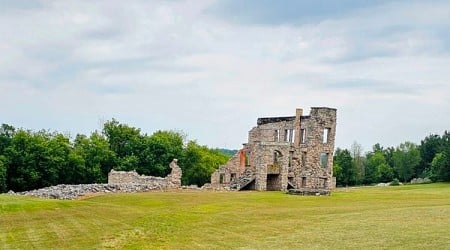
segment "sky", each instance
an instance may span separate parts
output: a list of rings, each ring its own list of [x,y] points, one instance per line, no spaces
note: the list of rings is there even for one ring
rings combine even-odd
[[[450,14],[450,1],[379,1],[351,0],[329,1],[258,0],[234,1],[225,0],[107,1],[0,0],[0,122],[27,129],[59,131],[74,136],[78,133],[88,134],[101,129],[104,122],[113,118],[150,134],[157,130],[181,130],[191,139],[211,147],[238,149],[247,139],[248,131],[255,126],[258,117],[293,116],[296,108],[302,108],[307,115],[311,107],[331,107],[337,109],[336,147],[349,148],[355,140],[367,151],[376,143],[386,146],[396,146],[405,141],[417,143],[429,134],[441,134],[450,128]]]

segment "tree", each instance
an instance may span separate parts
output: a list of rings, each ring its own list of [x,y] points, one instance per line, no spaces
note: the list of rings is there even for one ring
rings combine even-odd
[[[386,161],[384,155],[382,151],[377,151],[375,152],[371,152],[367,154],[366,158],[367,160],[365,166],[365,176],[364,183],[369,184],[377,182],[379,182],[379,174],[378,169],[380,165],[385,164],[386,164]]]
[[[42,187],[42,170],[43,166],[42,161],[45,157],[46,145],[46,139],[43,133],[38,134],[34,134],[29,131],[19,130],[12,139],[10,146],[6,148],[4,154],[7,159],[8,167],[7,171],[8,177],[7,184],[8,188],[17,191],[29,190]]]
[[[145,136],[143,144],[143,151],[138,154],[140,162],[140,165],[137,172],[148,175],[160,176],[164,176],[170,173],[169,163],[175,158],[178,159],[182,157],[183,153],[183,147],[184,135],[178,132],[172,131],[158,131],[149,136]]]
[[[353,163],[353,160],[350,151],[346,149],[343,150],[339,148],[337,148],[334,157],[334,167],[337,171],[336,180],[337,184],[345,186],[350,185],[355,185],[357,182],[357,171],[356,167]]]
[[[6,179],[7,181],[7,175],[6,158],[2,155],[0,155],[0,193],[6,192],[7,190]]]
[[[356,175],[355,184],[360,184],[363,182],[365,174],[364,164],[363,149],[361,145],[355,141],[351,146],[351,156],[353,160],[353,164],[355,167],[356,171]]]
[[[431,134],[421,141],[421,144],[419,148],[420,152],[421,160],[420,164],[417,166],[416,173],[419,175],[426,175],[426,174],[431,168],[431,164],[436,154],[442,151],[443,144],[443,140],[440,136],[435,134]]]
[[[0,128],[0,155],[3,155],[5,150],[11,143],[12,137],[13,137],[15,133],[15,129],[13,126],[6,124],[2,124]]]
[[[195,184],[201,186],[207,182],[209,182],[211,174],[220,166],[224,164],[228,161],[229,157],[218,150],[210,149],[205,146],[200,146],[194,141],[189,141],[184,151],[181,163],[181,167],[183,171],[182,182],[184,184]]]
[[[377,182],[389,182],[393,180],[394,176],[394,172],[392,167],[386,163],[381,163],[383,164],[378,165],[376,169],[377,173],[376,178],[377,176]]]
[[[111,121],[107,121],[104,125],[103,129],[103,133],[106,137],[109,143],[111,150],[120,158],[132,155],[140,149],[141,137],[140,133],[140,129],[135,128],[129,126],[125,124],[121,124],[113,118]]]
[[[106,182],[108,173],[117,163],[116,154],[110,149],[110,145],[105,137],[97,132],[93,132],[89,138],[84,135],[77,135],[74,142],[74,153],[71,157],[72,169],[74,176],[78,176],[78,182],[81,183]]]
[[[442,136],[440,152],[436,154],[431,163],[432,169],[432,177],[434,180],[449,181],[450,181],[450,135],[446,130]]]
[[[394,166],[400,178],[405,182],[409,181],[414,174],[414,171],[419,164],[421,160],[419,151],[416,145],[410,142],[406,142],[399,145],[394,152],[393,157],[394,162]]]

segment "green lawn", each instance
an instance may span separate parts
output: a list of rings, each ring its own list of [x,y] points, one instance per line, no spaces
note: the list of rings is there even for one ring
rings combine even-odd
[[[327,197],[308,197],[287,195],[280,192],[158,192],[131,194],[109,194],[76,201],[63,201],[4,195],[0,195],[0,249],[28,249],[32,248],[83,249],[113,248],[148,249],[158,248],[165,249],[318,249],[368,249],[379,248],[396,249],[400,248],[417,249],[450,249],[450,184],[411,185],[395,187],[375,187],[340,189]]]

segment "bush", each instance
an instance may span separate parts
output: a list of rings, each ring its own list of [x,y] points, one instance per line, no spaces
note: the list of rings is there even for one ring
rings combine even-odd
[[[390,185],[393,186],[399,186],[400,184],[399,180],[396,178],[394,178],[391,183]]]

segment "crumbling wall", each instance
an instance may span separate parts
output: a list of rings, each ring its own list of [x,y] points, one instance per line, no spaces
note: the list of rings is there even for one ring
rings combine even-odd
[[[147,185],[158,186],[164,189],[181,188],[181,182],[182,172],[181,168],[177,164],[177,159],[175,159],[168,165],[171,169],[171,173],[167,176],[165,178],[152,176],[139,175],[135,170],[131,171],[119,171],[111,170],[108,176],[108,184],[115,185],[129,184],[142,185]]]
[[[211,187],[215,189],[221,189],[229,186],[231,182],[232,182],[237,178],[241,176],[244,170],[245,166],[245,153],[243,150],[239,150],[226,164],[219,167],[211,176]]]
[[[249,130],[248,141],[240,152],[245,152],[245,171],[236,171],[238,164],[236,156],[224,166],[218,169],[211,177],[211,183],[213,187],[226,187],[229,183],[229,176],[234,173],[248,171],[253,172],[241,178],[254,177],[255,181],[253,187],[257,190],[286,190],[290,188],[331,189],[335,187],[332,175],[333,158],[336,122],[336,109],[324,107],[312,107],[309,115],[303,116],[303,109],[297,109],[294,116],[257,118],[257,126]],[[239,183],[246,183],[244,180]]]

